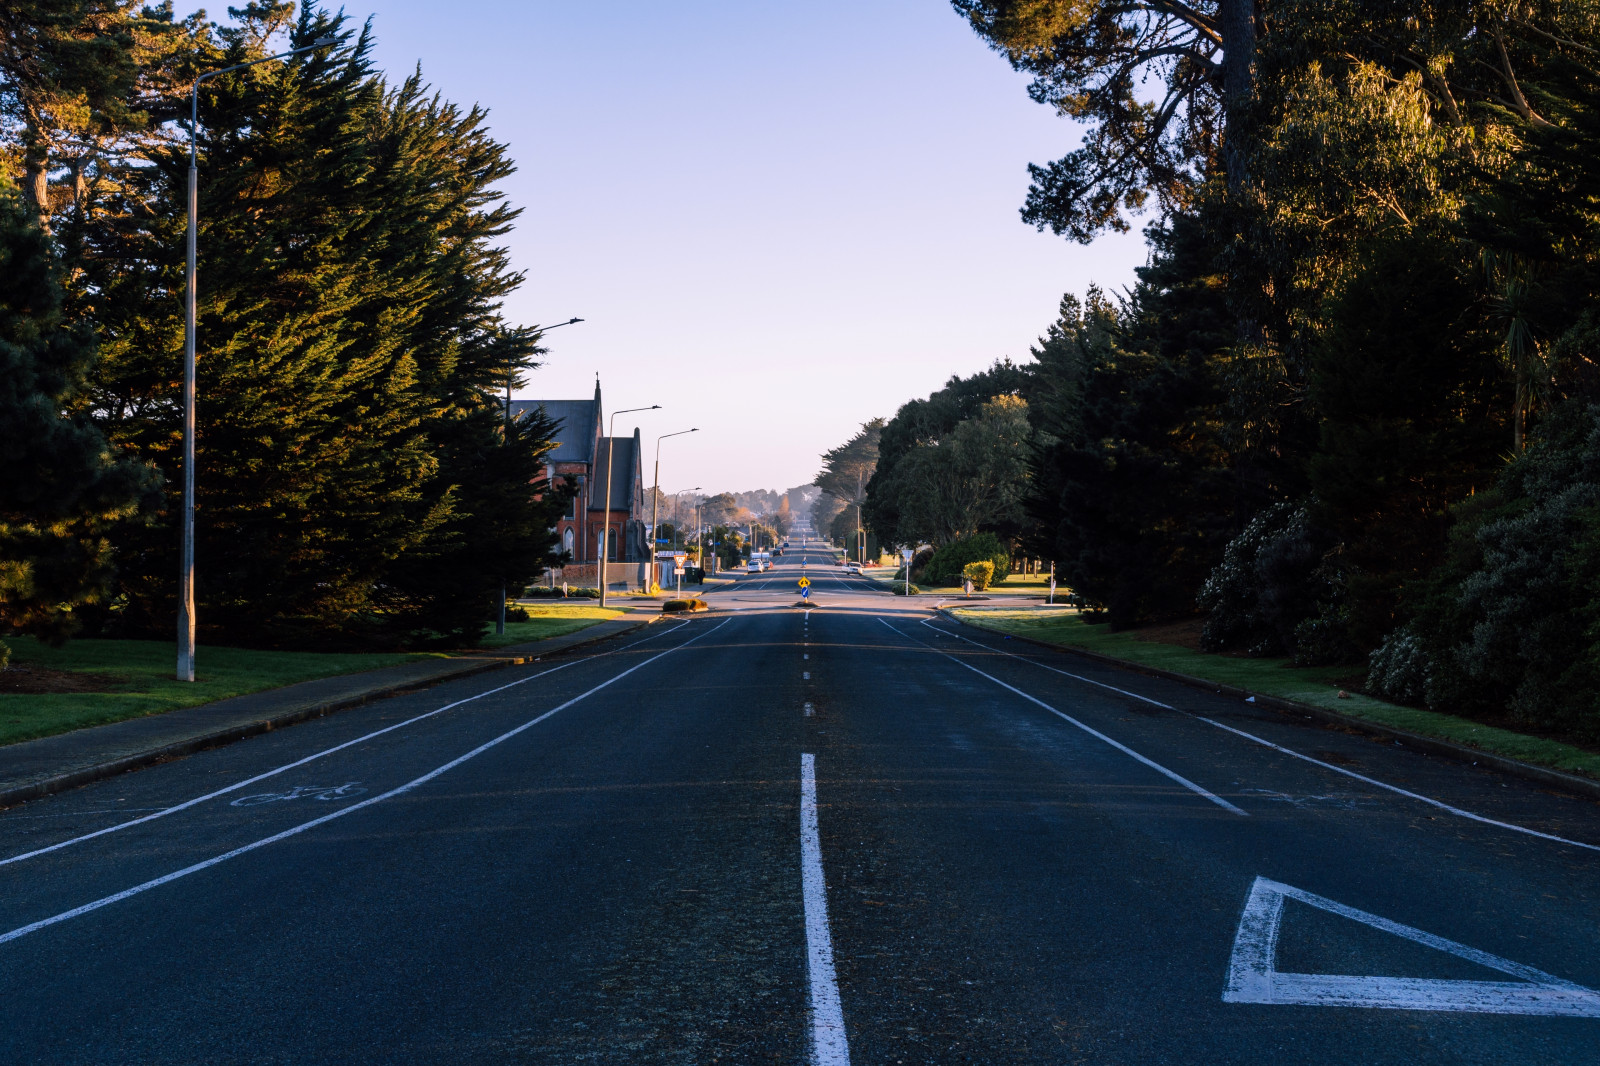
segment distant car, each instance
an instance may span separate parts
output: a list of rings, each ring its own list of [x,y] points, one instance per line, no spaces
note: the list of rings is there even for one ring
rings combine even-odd
[[[747,565],[747,571],[751,573],[758,573],[762,572],[762,563],[758,560],[751,560]]]
[[[862,572],[861,566],[857,563],[854,562],[846,564],[846,572],[860,576]]]

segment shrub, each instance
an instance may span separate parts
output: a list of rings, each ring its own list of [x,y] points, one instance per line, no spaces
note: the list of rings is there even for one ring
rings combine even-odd
[[[969,563],[987,559],[994,565],[992,580],[996,582],[1003,581],[1010,575],[1010,549],[993,533],[979,533],[949,543],[937,549],[919,576],[923,582],[930,584],[956,585],[960,583],[964,568]]]
[[[1307,508],[1286,502],[1275,504],[1254,517],[1225,548],[1223,559],[1211,572],[1196,598],[1197,605],[1208,614],[1200,642],[1206,651],[1243,650],[1254,657],[1294,653],[1300,636],[1307,638],[1310,658],[1325,662],[1328,654],[1345,655],[1336,628],[1337,575],[1325,563],[1322,544],[1312,529]],[[1320,623],[1301,629],[1303,623],[1321,616]]]
[[[697,598],[690,599],[676,599],[665,601],[662,606],[662,612],[667,613],[675,613],[690,612],[708,609],[708,605],[703,599]]]
[[[531,617],[528,611],[520,605],[514,602],[508,601],[505,608],[505,617],[507,622],[524,622],[529,621]]]
[[[899,595],[915,595],[920,594],[921,590],[917,585],[911,583],[908,587],[907,582],[901,581],[894,584],[893,589],[894,594]]]
[[[563,591],[560,587],[552,588],[541,586],[535,586],[526,590],[525,597],[530,598],[563,598]],[[599,589],[574,587],[568,590],[565,598],[586,598],[599,599]]]
[[[963,577],[970,581],[974,590],[983,591],[987,589],[994,574],[995,569],[992,560],[985,559],[966,564],[963,568]]]
[[[1600,408],[1570,404],[1547,415],[1540,439],[1506,467],[1495,487],[1459,504],[1446,560],[1429,578],[1411,629],[1436,667],[1427,675],[1425,703],[1459,713],[1494,715],[1508,711],[1519,720],[1592,740],[1600,737],[1600,568]]]
[[[1391,633],[1381,646],[1370,654],[1368,660],[1369,671],[1366,686],[1372,694],[1403,703],[1420,704],[1426,700],[1433,668],[1432,657],[1413,628],[1407,625]]]

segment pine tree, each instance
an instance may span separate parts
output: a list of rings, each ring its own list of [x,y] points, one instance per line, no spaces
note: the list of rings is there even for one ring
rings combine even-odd
[[[65,321],[63,292],[48,237],[38,225],[37,214],[0,174],[0,631],[30,633],[58,641],[74,630],[73,607],[102,597],[112,575],[108,524],[131,515],[150,502],[154,484],[146,467],[114,455],[97,427],[67,412],[95,356],[91,330]],[[0,666],[7,655],[0,644]]]
[[[491,186],[512,168],[476,110],[464,113],[426,91],[418,75],[392,91],[369,69],[369,35],[307,7],[293,29],[292,45],[337,32],[342,46],[218,78],[202,93],[197,484],[197,590],[204,638],[254,642],[471,641],[489,614],[501,583],[519,589],[549,554],[559,492],[538,477],[552,427],[536,421],[506,427],[498,392],[538,355],[537,336],[503,323],[497,304],[520,280],[493,244],[515,217]],[[160,156],[149,174],[150,231],[103,300],[116,342],[98,384],[113,432],[176,476],[183,200],[187,159],[177,151]],[[129,625],[160,632],[171,612],[175,512],[157,530],[127,537]],[[258,4],[225,40],[222,62],[254,58],[289,5]]]

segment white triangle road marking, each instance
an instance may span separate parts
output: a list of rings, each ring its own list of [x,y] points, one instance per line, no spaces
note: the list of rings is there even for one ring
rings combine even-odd
[[[1233,1003],[1359,1007],[1381,1009],[1444,1011],[1600,1018],[1600,993],[1529,967],[1259,876],[1252,887],[1237,931],[1223,1001]],[[1285,898],[1335,914],[1520,979],[1510,982],[1284,973],[1276,971],[1277,941]]]

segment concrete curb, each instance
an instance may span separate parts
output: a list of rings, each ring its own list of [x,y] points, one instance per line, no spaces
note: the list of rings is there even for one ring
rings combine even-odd
[[[1591,799],[1600,800],[1600,781],[1537,765],[1454,742],[1431,737],[1346,714],[1099,653],[1014,634],[1003,634],[1015,640],[1149,676],[1170,680],[1218,694],[1244,699],[1253,697],[1256,705],[1396,741],[1406,747],[1458,761],[1490,768]],[[1001,632],[952,615],[946,606],[935,608],[941,614],[960,624],[992,633]]]
[[[526,654],[470,656],[441,660],[439,670],[374,687],[349,696],[300,706],[293,710],[229,726],[23,784],[0,788],[0,808],[5,808],[131,771],[224,745],[379,700],[543,658],[532,654],[542,642],[529,642]],[[656,615],[637,619],[632,626],[549,648],[546,655],[569,651],[627,635],[658,620]],[[546,639],[559,642],[561,636]]]

